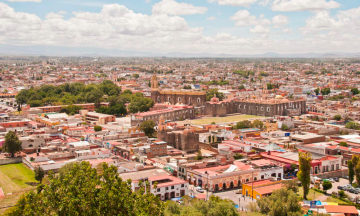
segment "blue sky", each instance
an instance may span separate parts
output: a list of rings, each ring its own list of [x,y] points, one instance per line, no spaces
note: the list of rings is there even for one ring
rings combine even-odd
[[[0,0],[0,44],[18,45],[22,46],[31,45],[42,45],[72,47],[92,47],[125,50],[148,51],[156,53],[179,52],[197,53],[206,52],[210,53],[249,54],[268,52],[291,53],[320,52],[356,52],[360,46],[360,42],[357,36],[360,32],[360,1],[354,0],[194,0],[49,0]]]

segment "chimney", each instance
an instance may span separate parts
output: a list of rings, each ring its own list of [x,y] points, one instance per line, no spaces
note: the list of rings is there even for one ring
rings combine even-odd
[[[267,155],[271,155],[271,151],[269,150],[267,153]]]

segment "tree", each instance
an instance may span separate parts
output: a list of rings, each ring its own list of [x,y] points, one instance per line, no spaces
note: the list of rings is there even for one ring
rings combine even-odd
[[[102,174],[97,173],[97,168],[92,168],[89,162],[82,162],[80,163],[74,163],[66,174],[62,176],[49,173],[48,178],[49,184],[45,184],[41,193],[36,193],[32,191],[21,196],[16,205],[5,212],[5,215],[13,216],[18,215],[123,215],[127,216],[146,215],[163,215],[164,209],[164,205],[157,197],[150,193],[145,193],[144,187],[134,193],[131,188],[131,180],[125,181],[118,176],[117,167],[113,166],[109,166],[105,163],[102,164]]]
[[[15,132],[11,131],[10,131],[6,134],[5,139],[5,141],[3,145],[3,151],[11,154],[11,157],[14,157],[15,153],[16,153],[22,150],[22,143],[18,138]]]
[[[348,173],[349,179],[349,183],[352,184],[354,180],[354,176],[355,174],[353,165],[352,160],[348,160],[347,162],[348,166]]]
[[[348,146],[347,142],[340,142],[339,145],[342,146],[347,147]]]
[[[342,119],[341,115],[336,115],[332,118],[334,118],[334,120],[339,121]]]
[[[332,183],[329,181],[323,181],[322,186],[323,186],[323,190],[325,191],[326,194],[326,191],[332,188]]]
[[[246,89],[245,88],[245,86],[243,85],[241,85],[237,88],[240,90]]]
[[[235,160],[243,159],[244,157],[244,155],[237,153],[235,153],[233,157],[234,157]]]
[[[224,95],[223,93],[217,91],[219,90],[216,88],[212,88],[214,89],[211,89],[207,91],[206,92],[206,100],[209,101],[214,97],[215,94],[217,98],[221,101],[223,100],[225,96]]]
[[[40,184],[45,175],[45,171],[39,166],[37,166],[34,171],[35,173],[35,178]]]
[[[342,190],[341,189],[338,193],[339,197],[342,198],[346,197],[346,195],[344,191]]]
[[[288,126],[284,124],[282,124],[281,129],[284,131],[289,130]]]
[[[286,190],[291,190],[295,192],[293,193],[297,193],[299,189],[298,190],[298,186],[296,180],[286,180],[288,181],[284,181],[284,186],[288,189]]]
[[[201,151],[200,149],[197,154],[197,156],[195,156],[195,160],[202,160],[203,158]]]
[[[311,153],[307,152],[299,152],[299,171],[297,174],[297,176],[303,187],[303,198],[305,201],[308,193],[309,193],[310,181],[310,173],[312,157]]]
[[[102,131],[102,127],[100,126],[94,126],[94,131],[97,132]]]
[[[352,88],[351,91],[353,94],[354,95],[356,95],[360,93],[358,88]]]
[[[360,159],[359,161],[360,156],[356,155],[353,155],[351,160],[352,162],[353,170],[354,168],[355,179],[358,185],[360,185],[360,161],[359,163]]]
[[[346,123],[345,128],[350,129],[359,130],[359,126],[360,126],[359,124],[353,121],[349,121],[351,122]]]
[[[258,120],[254,120],[252,124],[253,126],[253,127],[257,128],[262,129],[264,125],[262,121]]]
[[[222,199],[216,196],[210,196],[209,200],[205,202],[204,200],[195,199],[191,199],[188,195],[182,198],[183,202],[180,204],[170,201],[165,202],[165,216],[182,216],[186,215],[197,216],[239,216],[238,210],[234,206],[233,200],[226,199]]]
[[[139,78],[139,74],[134,74],[132,75],[135,79]]]
[[[61,112],[65,112],[66,114],[71,115],[78,114],[79,112],[82,108],[81,106],[74,105],[71,105],[67,106],[62,106],[61,108]]]
[[[320,89],[318,88],[313,91],[317,94],[315,95],[319,95]]]
[[[155,122],[153,120],[150,120],[142,122],[140,126],[140,130],[144,132],[146,136],[151,137],[152,137],[155,131],[154,126],[155,128]]]
[[[240,129],[251,128],[253,126],[251,122],[247,120],[242,121],[239,122],[235,125],[235,129]]]
[[[295,194],[293,190],[289,190],[285,187],[282,188],[274,191],[273,192],[270,196],[266,197],[264,196],[257,200],[257,204],[259,208],[261,213],[266,215],[273,216],[290,216],[288,215],[294,216],[298,216],[303,215],[302,213],[301,206],[298,201],[296,193]]]

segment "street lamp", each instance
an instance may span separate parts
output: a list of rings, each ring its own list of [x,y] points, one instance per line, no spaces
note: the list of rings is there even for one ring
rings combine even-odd
[[[240,204],[241,198],[239,196],[239,213],[240,211]]]

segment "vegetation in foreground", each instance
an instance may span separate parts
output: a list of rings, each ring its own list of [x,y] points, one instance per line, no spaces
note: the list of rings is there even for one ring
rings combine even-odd
[[[37,190],[22,195],[15,206],[6,211],[4,215],[92,215],[195,215],[216,215],[223,216],[239,215],[231,200],[223,200],[217,197],[211,197],[210,201],[206,202],[188,197],[184,197],[182,205],[171,201],[164,202],[160,201],[158,197],[145,190],[145,186],[150,187],[148,182],[139,182],[140,190],[133,192],[131,189],[131,180],[125,181],[118,177],[116,166],[108,166],[105,162],[96,168],[92,168],[88,162],[68,164],[60,169],[57,175],[51,173],[43,179],[42,184],[38,185]]]

